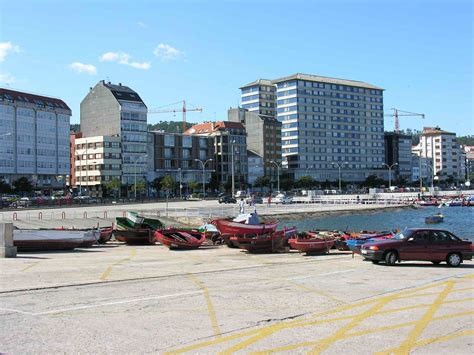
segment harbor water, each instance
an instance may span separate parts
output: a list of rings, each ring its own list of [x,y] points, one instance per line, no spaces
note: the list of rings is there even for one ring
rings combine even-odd
[[[405,209],[365,213],[316,217],[308,219],[292,220],[282,220],[280,225],[295,226],[302,230],[320,229],[339,230],[357,231],[366,230],[384,230],[403,229],[406,227],[420,227],[439,228],[448,230],[460,237],[468,239],[474,242],[474,207],[423,207],[416,209]],[[436,214],[441,213],[445,216],[444,222],[436,224],[425,224],[425,217]]]

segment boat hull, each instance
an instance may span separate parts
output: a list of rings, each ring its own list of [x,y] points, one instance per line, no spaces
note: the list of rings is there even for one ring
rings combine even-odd
[[[111,238],[113,234],[113,228],[111,227],[100,228],[100,235],[98,241],[99,244],[104,244],[108,242]]]
[[[190,250],[199,248],[203,243],[206,239],[206,234],[203,232],[191,231],[187,230],[169,229],[164,230],[157,230],[154,234],[157,241],[161,243],[167,247],[171,250]]]
[[[127,244],[136,245],[150,245],[155,244],[156,240],[153,233],[150,229],[129,229],[125,230],[117,229],[114,232],[114,236],[117,241],[123,242]]]
[[[253,224],[247,224],[240,222],[235,222],[231,220],[227,219],[217,219],[210,222],[215,225],[221,235],[247,235],[251,234],[255,235],[259,235],[276,232],[275,231],[279,222],[275,221],[270,222],[252,225]]]
[[[238,248],[246,250],[252,253],[270,253],[279,251],[289,246],[288,241],[291,237],[294,237],[297,233],[297,228],[292,228],[263,235],[247,236],[238,235],[230,237],[230,241],[232,241]]]
[[[71,250],[81,246],[84,241],[84,231],[62,230],[13,230],[13,243],[19,252],[40,251]]]
[[[335,240],[334,238],[320,239],[313,238],[309,239],[301,239],[295,238],[289,240],[289,244],[292,248],[304,253],[310,254],[315,253],[328,253],[330,249],[334,246]]]

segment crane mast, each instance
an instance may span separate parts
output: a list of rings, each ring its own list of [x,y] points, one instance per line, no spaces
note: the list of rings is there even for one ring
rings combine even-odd
[[[182,113],[182,132],[183,134],[186,129],[186,113],[189,111],[195,111],[202,112],[202,108],[198,107],[194,108],[187,108],[186,104],[186,100],[182,100],[165,106],[175,105],[181,103],[182,103],[182,105],[181,109],[159,109],[149,110],[148,113],[149,114],[173,113],[180,112]]]

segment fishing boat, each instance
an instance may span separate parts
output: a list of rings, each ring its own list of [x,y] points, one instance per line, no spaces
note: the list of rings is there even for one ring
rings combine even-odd
[[[264,234],[244,235],[235,235],[229,238],[231,241],[241,249],[245,249],[249,252],[276,252],[282,250],[289,245],[288,240],[293,237],[297,234],[297,230],[296,226],[291,228],[286,228],[280,231],[277,231]]]
[[[242,214],[233,219],[230,218],[226,219],[213,219],[210,223],[216,226],[221,235],[258,235],[272,233],[276,230],[279,221],[261,222],[252,214]]]
[[[330,249],[334,246],[335,240],[335,236],[321,237],[313,232],[314,233],[300,233],[294,238],[289,239],[288,243],[292,248],[305,253],[309,254],[322,253],[328,253]]]
[[[438,204],[439,204],[437,199],[432,199],[428,200],[417,200],[416,203],[420,206],[426,207],[433,206],[438,206]]]
[[[90,231],[85,231],[83,235],[83,241],[79,247],[82,248],[86,248],[90,247],[98,242],[98,240],[100,237],[100,231],[98,230],[88,230]]]
[[[433,224],[440,223],[444,221],[444,215],[440,213],[436,214],[432,216],[429,216],[425,218],[425,223],[428,224]]]
[[[113,227],[104,227],[99,230],[100,231],[100,235],[97,242],[100,244],[104,244],[108,242],[111,238],[113,234]]]
[[[118,217],[116,219],[116,228],[114,231],[114,236],[117,241],[123,242],[129,244],[135,244],[150,245],[156,242],[154,235],[154,231],[150,227],[146,225],[136,224],[131,221],[128,218]]]
[[[19,252],[32,251],[70,250],[81,246],[84,241],[84,231],[76,230],[59,229],[53,230],[39,230],[13,229],[13,243],[17,248]]]
[[[206,236],[204,232],[177,229],[175,228],[169,228],[167,229],[162,229],[156,230],[154,234],[157,241],[158,241],[172,250],[186,250],[195,249],[199,248],[206,239]]]

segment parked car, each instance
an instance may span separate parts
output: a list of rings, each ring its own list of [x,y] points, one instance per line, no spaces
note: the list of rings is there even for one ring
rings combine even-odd
[[[277,194],[273,200],[273,203],[278,204],[290,204],[293,202],[293,198],[284,194]]]
[[[218,201],[220,205],[221,204],[223,203],[226,204],[233,203],[237,203],[237,199],[231,196],[225,195],[226,196],[221,196]]]
[[[251,203],[258,204],[263,204],[263,198],[260,196],[254,196],[246,199],[246,203],[250,205]]]
[[[464,260],[472,260],[472,243],[459,238],[449,231],[439,229],[419,228],[409,228],[390,239],[376,241],[363,244],[361,250],[361,254],[365,259],[370,260],[376,264],[383,260],[389,266],[393,265],[398,261],[430,261],[436,265],[444,261],[450,266],[455,267],[459,266]]]

